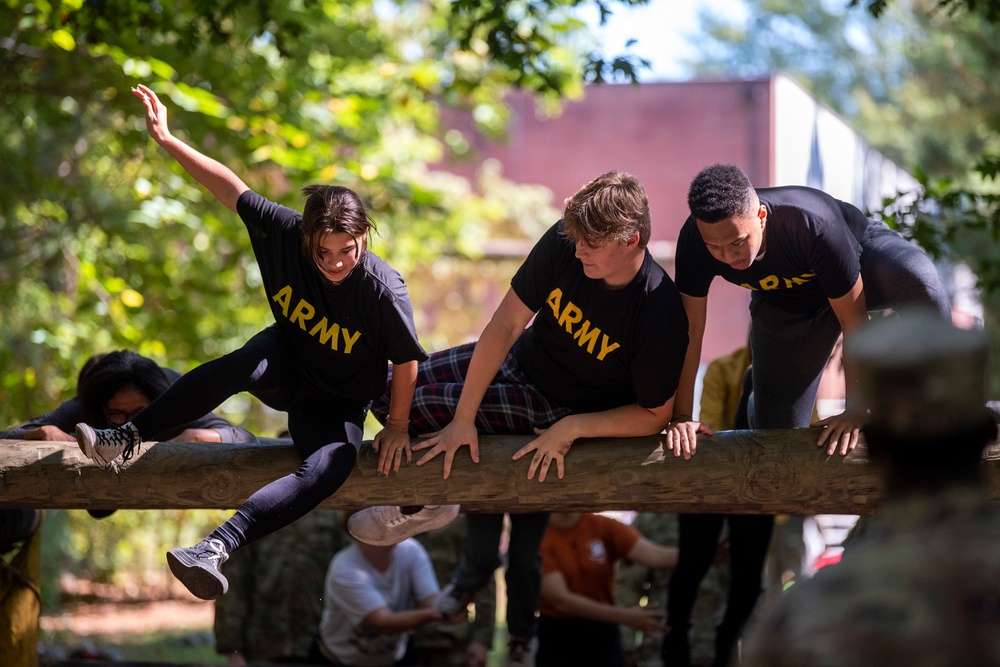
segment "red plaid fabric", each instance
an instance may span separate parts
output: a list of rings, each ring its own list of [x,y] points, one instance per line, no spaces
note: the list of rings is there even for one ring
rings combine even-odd
[[[531,385],[520,370],[513,356],[509,354],[483,397],[476,419],[476,426],[481,434],[508,435],[518,434],[531,435],[534,428],[546,428],[570,413],[569,409],[552,404]],[[476,343],[469,343],[431,354],[428,360],[420,362],[410,417],[410,433],[415,436],[440,430],[450,422],[455,412]],[[371,411],[382,424],[389,415],[391,371],[385,394],[374,402]]]

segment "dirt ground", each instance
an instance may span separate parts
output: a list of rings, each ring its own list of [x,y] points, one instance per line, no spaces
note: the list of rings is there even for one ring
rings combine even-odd
[[[129,633],[151,632],[176,629],[198,629],[211,627],[214,617],[214,605],[210,602],[193,600],[167,600],[147,602],[109,602],[79,603],[57,615],[43,615],[40,619],[40,628],[45,631],[64,631],[78,637],[85,637],[112,632]]]

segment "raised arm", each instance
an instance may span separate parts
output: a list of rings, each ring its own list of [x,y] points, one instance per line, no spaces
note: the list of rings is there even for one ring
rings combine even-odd
[[[147,130],[152,138],[170,154],[192,177],[213,193],[218,200],[231,210],[236,212],[236,203],[242,193],[249,189],[235,173],[223,164],[203,154],[178,139],[171,134],[168,126],[167,109],[152,90],[140,83],[131,93],[143,101],[145,109]]]

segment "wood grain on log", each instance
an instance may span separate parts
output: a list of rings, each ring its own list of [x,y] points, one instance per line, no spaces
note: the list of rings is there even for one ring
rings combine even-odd
[[[441,456],[424,466],[404,465],[397,476],[381,477],[375,471],[377,456],[366,443],[348,481],[321,505],[330,508],[352,509],[379,504],[425,504],[460,503],[466,511],[500,512],[625,510],[700,513],[869,514],[880,504],[884,491],[875,467],[865,459],[863,447],[845,457],[827,455],[816,447],[817,431],[810,429],[731,431],[700,437],[696,456],[687,461],[665,452],[662,437],[579,440],[567,456],[565,478],[557,480],[554,467],[544,483],[527,479],[528,458],[513,462],[510,456],[532,438],[528,436],[481,436],[479,464],[472,464],[466,449],[458,453],[450,479],[443,480]],[[123,473],[108,472],[83,457],[75,442],[0,441],[0,507],[81,509],[86,508],[155,509],[236,508],[259,487],[298,468],[298,458],[288,441],[263,440],[258,444],[225,444],[147,443]],[[984,470],[995,496],[1000,498],[1000,450],[994,445],[984,456]]]

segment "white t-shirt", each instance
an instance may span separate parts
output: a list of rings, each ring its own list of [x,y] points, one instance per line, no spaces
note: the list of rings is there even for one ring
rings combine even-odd
[[[319,632],[325,648],[342,663],[364,667],[379,667],[392,665],[404,656],[409,633],[390,635],[383,634],[364,624],[364,619],[373,612],[384,607],[394,612],[417,608],[419,601],[439,593],[439,586],[428,554],[416,540],[410,538],[396,545],[392,563],[385,572],[379,572],[364,558],[356,543],[340,551],[332,560],[326,576],[324,609],[320,624]]]

